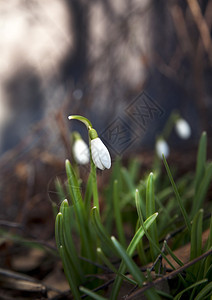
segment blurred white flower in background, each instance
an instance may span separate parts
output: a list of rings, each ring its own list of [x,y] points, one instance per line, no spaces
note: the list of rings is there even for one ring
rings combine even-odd
[[[88,163],[89,161],[89,157],[90,157],[89,153],[89,149],[86,143],[82,139],[78,138],[79,139],[76,139],[73,145],[72,151],[73,149],[73,154],[75,161],[79,164],[83,165]]]
[[[162,153],[165,157],[166,159],[169,155],[170,151],[169,147],[167,143],[164,139],[158,139],[156,143],[156,152],[158,156],[158,157],[162,158]]]
[[[175,129],[179,137],[183,139],[188,139],[191,135],[191,130],[190,126],[187,121],[181,118],[177,120],[175,125]]]
[[[105,168],[109,169],[111,166],[111,158],[109,152],[107,148],[98,136],[97,138],[91,139],[91,149],[92,159],[94,163],[99,169],[104,170]]]

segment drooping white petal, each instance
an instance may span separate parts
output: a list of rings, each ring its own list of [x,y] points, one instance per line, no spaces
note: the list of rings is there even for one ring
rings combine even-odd
[[[95,156],[94,160],[93,160],[95,165],[97,165],[95,166],[102,170],[106,169],[105,168],[101,162],[101,160],[98,154],[97,156]]]
[[[178,119],[175,125],[175,127],[176,131],[180,138],[184,139],[188,139],[191,135],[191,130],[190,126],[186,120],[182,119]]]
[[[78,164],[87,164],[89,161],[89,149],[86,143],[81,139],[77,139],[74,143],[73,148],[73,154],[74,158]]]
[[[104,170],[104,166],[102,164],[99,156],[99,152],[98,141],[95,141],[98,139],[94,139],[92,140],[91,141],[91,151],[92,159],[96,167],[97,167],[102,170]]]
[[[105,147],[104,151],[101,152],[100,155],[101,162],[105,168],[109,169],[111,166],[111,159],[108,149]]]
[[[168,157],[170,152],[169,147],[166,141],[162,139],[159,139],[156,143],[156,152],[158,156],[158,157],[162,158],[162,154],[166,157],[164,158]]]
[[[91,150],[92,158],[94,163],[99,169],[104,170],[105,168],[109,169],[111,166],[111,160],[110,155],[108,150],[99,137],[91,140]]]

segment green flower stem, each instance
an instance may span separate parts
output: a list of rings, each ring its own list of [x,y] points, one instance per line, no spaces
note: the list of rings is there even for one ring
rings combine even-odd
[[[85,193],[84,197],[85,211],[88,213],[90,213],[91,205],[91,200],[93,191],[92,188],[93,190],[92,181],[92,174],[90,173],[87,181]]]
[[[91,153],[90,154],[91,170],[92,182],[93,198],[93,206],[95,206],[99,211],[99,206],[98,193],[97,180],[96,171],[96,167],[92,159]],[[91,152],[91,148],[90,147],[90,152]]]
[[[92,178],[93,199],[93,203],[97,208],[99,211],[98,191],[97,186],[97,184],[96,167],[92,159],[91,150],[91,138],[93,138],[92,135],[96,135],[98,136],[96,132],[93,128],[92,123],[86,118],[82,116],[78,115],[72,115],[67,118],[70,120],[71,120],[75,119],[80,121],[85,124],[88,130],[90,151],[91,170]]]
[[[90,121],[86,118],[82,116],[78,115],[72,115],[67,118],[70,120],[71,120],[75,119],[80,121],[85,124],[89,131],[92,127],[92,125]]]
[[[163,130],[161,135],[159,136],[162,136],[166,141],[170,135],[171,132],[176,122],[179,118],[180,117],[178,112],[176,111],[174,111],[170,116]]]

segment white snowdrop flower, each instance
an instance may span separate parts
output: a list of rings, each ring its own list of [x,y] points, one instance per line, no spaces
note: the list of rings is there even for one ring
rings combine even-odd
[[[106,169],[105,168],[109,169],[111,166],[111,158],[109,152],[107,148],[98,136],[97,132],[96,131],[92,126],[91,122],[86,118],[82,116],[78,115],[72,115],[68,116],[68,119],[71,120],[75,119],[80,121],[85,124],[88,130],[90,141],[90,149],[92,158],[92,162],[93,162],[95,166],[102,170]],[[82,151],[73,151],[82,155]],[[81,155],[79,159],[80,161],[82,160]],[[81,145],[80,148],[81,150]]]
[[[191,130],[190,126],[187,121],[181,118],[177,120],[175,126],[176,131],[179,137],[183,139],[188,139],[191,135]]]
[[[102,170],[106,169],[105,168],[109,169],[111,166],[111,158],[109,152],[107,148],[98,136],[95,130],[92,128],[89,132],[89,133],[91,140],[91,151],[92,159],[96,167],[97,167]]]
[[[89,149],[86,143],[82,139],[78,138],[79,139],[76,139],[73,145],[72,151],[73,149],[73,154],[75,161],[79,164],[83,165],[88,163],[89,161]]]
[[[157,139],[156,146],[156,152],[158,156],[158,157],[162,158],[162,153],[165,157],[165,158],[169,156],[170,151],[169,147],[167,143],[164,139],[159,139],[158,141]]]

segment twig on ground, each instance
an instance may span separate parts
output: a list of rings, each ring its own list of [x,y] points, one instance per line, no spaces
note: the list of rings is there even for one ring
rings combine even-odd
[[[183,271],[193,265],[199,261],[212,254],[212,249],[209,250],[200,256],[189,262],[185,264],[181,267],[176,270],[175,270],[168,274],[163,276],[163,277],[157,279],[153,282],[150,282],[147,284],[145,286],[134,293],[129,297],[127,298],[129,299],[133,299],[139,295],[143,294],[146,290],[165,280],[170,279]]]

